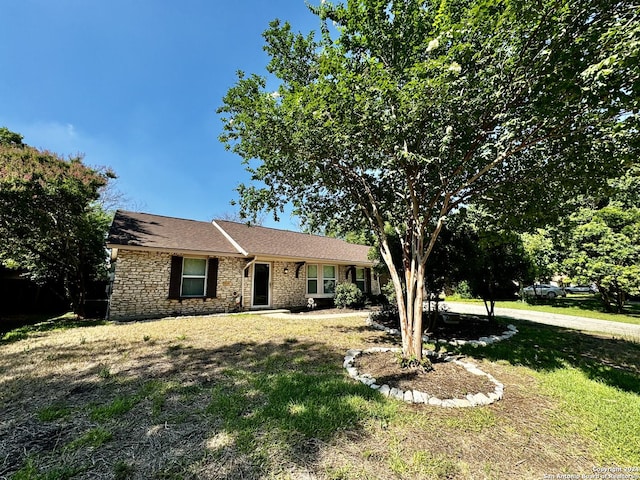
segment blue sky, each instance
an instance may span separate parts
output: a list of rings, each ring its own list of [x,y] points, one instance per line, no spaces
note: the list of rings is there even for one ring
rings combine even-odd
[[[127,207],[152,213],[206,221],[234,210],[229,201],[237,198],[235,186],[250,179],[238,157],[226,151],[217,139],[222,125],[216,112],[226,91],[235,83],[235,71],[264,74],[268,59],[263,50],[262,33],[274,18],[289,21],[295,31],[318,30],[318,20],[307,8],[303,0],[239,0],[228,2],[217,0],[0,0],[0,125],[22,134],[27,144],[65,155],[84,153],[86,165],[112,167],[118,175],[117,186],[130,200]],[[277,226],[296,230],[298,221],[285,216]],[[269,217],[264,225],[276,226]]]

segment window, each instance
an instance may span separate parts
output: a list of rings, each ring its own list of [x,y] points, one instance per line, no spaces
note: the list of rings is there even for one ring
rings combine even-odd
[[[323,266],[323,289],[325,294],[335,294],[336,278],[336,266]]]
[[[355,282],[355,283],[359,289],[363,292],[367,291],[366,290],[365,275],[365,269],[363,268],[356,268],[355,273],[356,271]]]
[[[318,294],[318,265],[308,265],[307,270],[307,292],[310,294]]]
[[[205,292],[207,265],[207,259],[185,258],[183,260],[182,279],[181,296],[186,297],[192,297],[196,296],[201,297],[205,296]]]
[[[216,298],[217,294],[217,286],[219,258],[186,258],[174,255],[171,259],[168,299],[180,300],[184,298]]]
[[[307,294],[319,296],[334,296],[337,277],[337,267],[330,265],[307,265]]]

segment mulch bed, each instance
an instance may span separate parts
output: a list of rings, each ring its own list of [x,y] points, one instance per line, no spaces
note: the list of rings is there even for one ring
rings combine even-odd
[[[461,315],[460,323],[456,324],[449,324],[439,321],[433,332],[424,332],[433,338],[452,340],[452,339],[465,340],[476,340],[481,337],[488,337],[492,335],[501,335],[506,329],[505,325],[492,322],[474,317]]]
[[[441,399],[458,398],[463,398],[468,394],[486,393],[494,391],[495,385],[485,376],[474,375],[461,366],[451,362],[434,362],[432,371],[425,372],[414,369],[403,369],[399,364],[396,354],[389,352],[379,353],[363,354],[357,357],[354,365],[360,373],[367,373],[376,379],[376,383],[384,384],[404,390],[415,390],[423,392]],[[490,322],[485,318],[469,315],[459,315],[457,323],[446,323],[440,318],[433,330],[423,332],[430,337],[441,340],[476,340],[482,337],[494,335],[501,335],[507,327],[496,322]],[[397,319],[391,321],[375,320],[390,328],[399,328],[399,323]]]
[[[494,391],[495,385],[485,376],[475,375],[469,372],[463,367],[452,362],[433,362],[433,371],[425,372],[409,368],[404,369],[399,366],[397,355],[391,352],[364,353],[355,358],[354,366],[361,373],[367,373],[376,379],[377,384],[384,384],[404,390],[416,390],[441,399],[463,398],[468,394],[486,393]]]
[[[396,354],[391,352],[378,352],[358,355],[353,364],[361,374],[367,373],[374,377],[379,385],[385,384],[403,390],[416,390],[441,399],[463,398],[468,394],[486,393],[494,391],[495,385],[485,376],[474,375],[461,366],[451,362],[437,361],[433,363],[433,370],[426,372],[415,369],[401,369]],[[433,330],[424,332],[432,338],[450,340],[476,340],[481,337],[502,334],[507,327],[495,322],[490,322],[481,317],[469,315],[460,315],[458,323],[446,323],[440,318]],[[308,315],[349,313],[362,310],[355,310],[332,308],[310,310],[304,309],[295,312],[304,315]],[[398,319],[392,320],[376,319],[375,321],[388,327],[399,329]]]

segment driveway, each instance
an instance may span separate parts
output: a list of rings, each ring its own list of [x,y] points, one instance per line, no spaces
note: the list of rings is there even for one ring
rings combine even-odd
[[[495,312],[496,316],[501,316],[561,327],[585,331],[607,333],[613,335],[635,340],[640,342],[640,325],[601,320],[567,315],[533,311],[502,308],[495,307]],[[449,302],[444,303],[452,312],[480,315],[486,315],[486,310],[483,305]]]

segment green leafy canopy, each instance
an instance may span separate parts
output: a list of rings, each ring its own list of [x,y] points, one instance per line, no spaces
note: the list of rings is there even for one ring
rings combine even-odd
[[[391,270],[399,300],[418,324],[424,268],[448,214],[469,203],[483,203],[503,221],[541,224],[561,214],[563,198],[599,190],[604,178],[618,176],[637,151],[638,97],[638,8],[632,1],[604,0],[440,0],[352,0],[344,4],[323,3],[309,8],[320,20],[320,35],[293,33],[290,24],[273,21],[265,34],[265,50],[271,59],[267,70],[279,83],[276,91],[268,91],[266,76],[240,73],[236,84],[228,91],[219,110],[225,127],[219,139],[242,158],[252,175],[253,184],[239,186],[241,211],[248,216],[265,209],[278,213],[291,201],[299,215],[311,225],[354,230],[368,229],[378,237],[382,255]],[[405,272],[394,272],[384,226],[391,225],[401,238]]]
[[[241,200],[247,214],[263,207],[277,210],[292,200],[302,215],[321,225],[337,217],[344,224],[359,224],[378,215],[393,223],[411,220],[426,224],[465,202],[494,191],[492,200],[519,212],[531,210],[521,188],[526,180],[543,202],[557,205],[557,195],[574,185],[607,175],[609,167],[620,168],[615,137],[638,119],[629,113],[637,99],[637,69],[623,61],[638,51],[620,52],[619,29],[638,22],[633,3],[583,1],[534,3],[521,1],[430,2],[414,1],[354,1],[334,7],[327,2],[311,9],[321,18],[321,38],[292,33],[290,25],[274,21],[265,35],[265,49],[272,59],[267,70],[281,81],[277,92],[266,91],[266,78],[240,74],[237,85],[230,89],[221,108],[225,124],[221,140],[243,157],[260,186],[240,186]],[[543,192],[555,189],[553,199]]]
[[[105,235],[111,218],[96,204],[101,190],[115,175],[108,169],[99,171],[83,165],[81,157],[74,157],[67,160],[51,152],[39,150],[24,144],[21,136],[3,127],[0,131],[0,239],[0,263],[25,270],[30,278],[41,283],[50,281],[60,285],[75,307],[80,306],[86,282],[99,276],[106,267]]]

